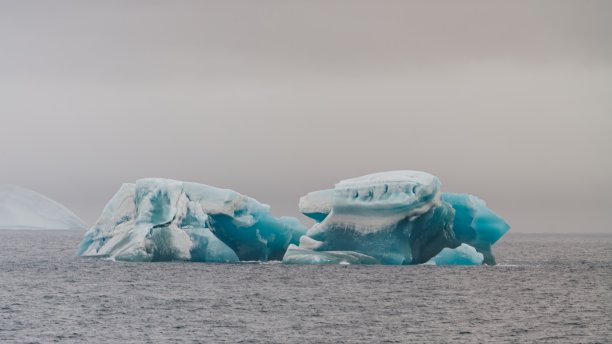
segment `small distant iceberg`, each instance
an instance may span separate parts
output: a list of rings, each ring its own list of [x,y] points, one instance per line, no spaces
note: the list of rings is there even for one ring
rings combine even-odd
[[[471,246],[464,243],[453,249],[449,248],[445,248],[439,253],[424,264],[426,265],[481,265],[484,260],[484,255]]]
[[[3,184],[0,187],[0,229],[83,229],[87,228],[87,224],[71,211],[61,204],[41,194],[26,188],[17,185]]]

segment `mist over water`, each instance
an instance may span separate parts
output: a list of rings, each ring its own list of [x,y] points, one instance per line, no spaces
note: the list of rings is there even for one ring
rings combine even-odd
[[[371,266],[290,266],[274,264],[127,263],[76,257],[75,251],[83,231],[17,231],[1,230],[0,238],[0,343],[46,342],[151,343],[158,342],[269,343],[305,342],[328,343],[480,342],[605,343],[612,339],[612,235],[546,235],[509,233],[493,247],[499,264],[493,267]]]
[[[329,188],[342,179],[389,170],[410,169],[430,172],[444,181],[443,191],[475,194],[483,199],[518,231],[581,232],[609,232],[612,219],[612,105],[610,94],[612,87],[612,2],[607,0],[578,1],[550,0],[531,2],[473,0],[457,1],[294,1],[96,1],[78,4],[69,0],[48,2],[0,1],[0,95],[0,183],[20,184],[61,202],[91,225],[120,184],[149,176],[196,182],[232,189],[271,205],[273,214],[302,217],[297,210],[298,198],[308,192]]]

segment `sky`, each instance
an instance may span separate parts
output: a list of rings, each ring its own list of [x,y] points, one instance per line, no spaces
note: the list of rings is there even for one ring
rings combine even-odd
[[[234,189],[271,205],[273,214],[295,216],[308,223],[297,211],[298,198],[310,191],[332,187],[340,180],[380,171],[406,169],[427,171],[441,178],[444,191],[474,193],[510,223],[513,232],[612,232],[612,2],[608,1],[242,1],[8,1],[0,1],[0,182],[23,185],[61,202],[92,225],[121,183],[145,177],[165,177]]]

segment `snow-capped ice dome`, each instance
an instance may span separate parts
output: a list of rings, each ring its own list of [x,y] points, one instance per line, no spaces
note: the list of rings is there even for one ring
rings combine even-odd
[[[84,229],[88,225],[70,210],[61,204],[41,194],[26,188],[17,185],[7,184],[0,184],[0,229]]]

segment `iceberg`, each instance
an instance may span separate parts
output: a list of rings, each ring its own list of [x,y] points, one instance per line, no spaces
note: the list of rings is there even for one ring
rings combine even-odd
[[[484,255],[471,246],[464,243],[453,249],[447,248],[441,249],[443,250],[424,264],[426,265],[482,265],[484,260]]]
[[[466,252],[462,244],[467,244],[479,254],[468,259],[455,259],[459,263],[473,264],[482,255],[481,263],[496,264],[490,247],[510,229],[505,221],[486,207],[484,202],[473,195],[442,193],[440,179],[430,174],[418,171],[390,171],[344,180],[336,184],[333,189],[312,192],[301,198],[299,204],[300,211],[317,222],[307,232],[297,247],[290,247],[282,262],[293,263],[297,262],[312,263],[319,261],[326,263],[343,261],[339,256],[349,254],[352,258],[356,254],[364,255],[379,263],[395,265],[422,264],[430,261],[444,250],[443,256],[433,261],[441,264],[452,260],[443,258],[449,256],[448,250],[456,249],[452,255]],[[361,259],[353,259],[348,263],[358,263]]]
[[[9,185],[0,185],[0,229],[83,229],[87,227],[84,221],[63,205],[41,194],[26,188],[20,186],[7,184]]]
[[[465,265],[496,264],[491,248],[510,228],[504,220],[488,208],[484,201],[473,195],[441,192],[441,180],[430,174],[418,171],[390,171],[340,181],[331,189],[311,192],[301,198],[298,205],[299,211],[316,222],[308,229],[295,218],[272,216],[268,205],[234,191],[201,184],[154,178],[141,179],[133,183],[123,184],[106,206],[97,222],[86,232],[77,252],[80,256],[97,256],[126,261],[187,261],[229,263],[244,261],[282,260],[284,264],[376,264],[399,265],[421,264],[440,265]]]
[[[123,184],[106,206],[97,222],[86,233],[77,251],[77,255],[105,257],[123,261],[170,261],[175,260],[205,262],[225,262],[281,260],[290,244],[297,243],[307,229],[296,219],[289,217],[276,218],[270,214],[269,206],[231,190],[206,185],[159,178],[147,178],[131,183]]]

